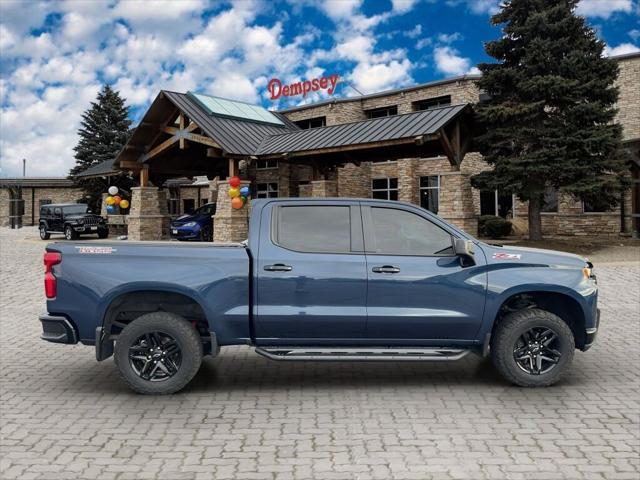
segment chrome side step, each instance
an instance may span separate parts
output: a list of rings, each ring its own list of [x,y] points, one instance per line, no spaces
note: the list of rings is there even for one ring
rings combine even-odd
[[[424,348],[379,348],[325,347],[257,347],[255,352],[269,359],[279,361],[453,361],[461,359],[472,350],[465,349],[428,347]]]

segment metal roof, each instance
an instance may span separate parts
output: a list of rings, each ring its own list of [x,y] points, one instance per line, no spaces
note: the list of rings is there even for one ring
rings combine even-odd
[[[312,129],[302,130],[269,136],[262,142],[257,150],[255,155],[267,155],[280,153],[327,149],[349,145],[367,144],[377,142],[402,139],[434,134],[466,109],[469,104],[446,106],[405,114],[379,118]]]
[[[210,138],[220,145],[225,153],[240,155],[253,155],[264,138],[268,136],[289,131],[298,127],[280,114],[273,112],[285,125],[281,126],[218,116],[209,114],[193,99],[189,95],[175,92],[163,91],[164,95],[178,108],[197,124]]]
[[[92,166],[80,173],[75,176],[77,178],[100,177],[105,177],[119,174],[121,171],[114,166],[115,159],[107,160]]]
[[[0,187],[39,187],[41,188],[58,187],[70,188],[75,186],[74,182],[68,178],[60,177],[17,177],[15,178],[0,178]]]

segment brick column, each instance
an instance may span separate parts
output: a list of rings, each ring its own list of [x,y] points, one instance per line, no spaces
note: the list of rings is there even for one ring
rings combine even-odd
[[[415,159],[397,159],[397,166],[398,190],[398,200],[418,205],[420,204],[419,193],[419,177],[415,175]]]
[[[312,197],[312,187],[311,183],[306,183],[308,184],[299,185],[299,197]]]
[[[348,164],[337,170],[338,186],[338,196],[342,197],[361,198],[371,198],[371,163],[365,162],[358,166],[352,164]]]
[[[216,212],[213,218],[213,236],[214,242],[222,243],[235,242],[240,242],[246,240],[248,236],[248,230],[249,214],[250,208],[248,204],[242,208],[237,210],[233,209],[231,205],[231,199],[228,194],[229,186],[227,180],[217,182],[217,191]],[[242,181],[239,188],[250,185],[250,181]]]
[[[128,238],[131,240],[161,240],[168,234],[169,222],[169,217],[167,207],[166,192],[155,187],[133,187],[131,190],[131,207],[128,219]]]
[[[338,195],[337,182],[336,180],[315,180],[311,182],[311,197],[335,197]]]

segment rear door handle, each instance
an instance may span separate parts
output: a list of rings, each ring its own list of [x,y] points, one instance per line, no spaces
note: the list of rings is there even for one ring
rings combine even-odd
[[[400,272],[400,268],[394,266],[386,265],[384,266],[374,267],[372,268],[372,272],[377,273],[386,273],[391,274],[398,273]]]
[[[288,265],[282,264],[275,264],[271,265],[265,265],[264,268],[265,271],[276,272],[287,272],[292,270],[292,267]]]

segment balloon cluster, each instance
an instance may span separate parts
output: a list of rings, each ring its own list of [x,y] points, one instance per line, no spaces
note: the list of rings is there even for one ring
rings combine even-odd
[[[228,193],[231,199],[231,205],[233,209],[239,209],[243,207],[247,202],[250,195],[250,190],[248,186],[245,186],[240,188],[241,182],[240,178],[236,176],[232,176],[228,182],[230,187]]]
[[[115,186],[110,186],[108,190],[109,196],[106,197],[105,201],[107,213],[112,214],[116,213],[116,209],[119,207],[121,209],[127,209],[129,206],[129,201],[121,197],[118,193],[118,188]]]

